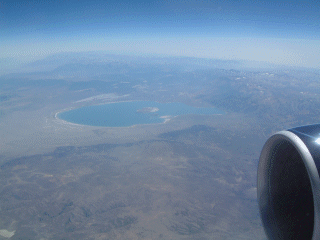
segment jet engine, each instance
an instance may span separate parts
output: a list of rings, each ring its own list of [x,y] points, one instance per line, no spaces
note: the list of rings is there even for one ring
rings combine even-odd
[[[262,150],[259,162],[258,171],[258,179],[257,190],[260,213],[265,232],[268,238],[274,240],[284,240],[288,239],[307,240],[309,239],[316,240],[320,239],[320,181],[319,177],[320,163],[320,124],[294,128],[276,133],[267,140]]]

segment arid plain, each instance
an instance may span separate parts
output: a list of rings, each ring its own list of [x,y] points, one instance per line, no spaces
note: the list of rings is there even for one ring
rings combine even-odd
[[[319,73],[314,71],[287,69],[234,70],[211,67],[185,68],[158,62],[151,64],[114,61],[70,63],[40,71],[30,71],[0,77],[1,90],[0,147],[0,239],[248,239],[265,239],[259,216],[256,198],[256,170],[260,151],[265,140],[274,132],[297,125],[319,122]],[[139,101],[180,102],[197,107],[215,107],[222,110],[224,114],[206,116],[198,115],[184,115],[175,117],[164,123],[111,128],[79,125],[66,122],[57,118],[57,113],[68,109],[120,101]],[[42,66],[51,65],[43,61]]]

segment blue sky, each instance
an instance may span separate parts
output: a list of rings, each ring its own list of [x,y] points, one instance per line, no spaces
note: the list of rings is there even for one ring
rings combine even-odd
[[[255,1],[249,0],[228,1],[189,0],[127,1],[120,0],[114,1],[84,1],[78,0],[32,1],[0,1],[0,58],[12,57],[25,60],[36,59],[53,53],[73,51],[96,51],[101,50],[113,53],[184,56],[230,59],[242,59],[264,61],[285,64],[320,68],[320,1]]]

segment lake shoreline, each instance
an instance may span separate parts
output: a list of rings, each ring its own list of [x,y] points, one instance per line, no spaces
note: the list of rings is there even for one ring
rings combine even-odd
[[[183,115],[219,115],[223,114],[221,110],[211,107],[202,108],[189,106],[183,103],[162,103],[151,101],[137,101],[133,100],[131,101],[124,101],[104,103],[76,108],[67,108],[57,112],[54,114],[54,118],[61,123],[66,124],[70,124],[74,126],[107,127],[107,128],[122,127],[128,128],[140,125],[161,124],[165,124],[175,117]],[[117,106],[113,105],[111,104],[117,104]]]

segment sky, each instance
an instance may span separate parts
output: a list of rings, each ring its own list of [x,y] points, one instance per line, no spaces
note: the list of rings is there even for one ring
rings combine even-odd
[[[144,55],[183,56],[225,59],[237,59],[263,61],[280,64],[320,68],[320,2],[308,0],[302,1],[290,0],[260,0],[223,0],[212,1],[206,0],[130,0],[112,0],[108,1],[93,0],[89,1],[77,0],[31,0],[27,1],[5,0],[0,0],[0,59],[13,58],[20,60],[35,60],[51,54],[66,52],[99,51],[106,51],[111,53]]]

